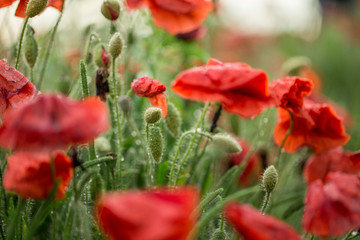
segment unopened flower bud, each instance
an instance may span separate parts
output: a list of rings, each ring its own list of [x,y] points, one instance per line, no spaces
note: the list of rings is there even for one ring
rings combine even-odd
[[[120,5],[118,0],[108,0],[104,1],[101,7],[101,12],[105,18],[106,18],[112,21],[116,20],[119,16],[120,12]]]
[[[224,240],[228,239],[227,235],[224,230],[218,229],[216,229],[211,238],[211,240]]]
[[[180,114],[176,107],[175,107],[173,103],[168,103],[167,107],[168,109],[167,114],[165,117],[165,121],[167,128],[171,134],[175,137],[179,136],[180,132],[181,124],[181,119]]]
[[[122,111],[123,111],[125,115],[129,115],[131,110],[131,108],[130,101],[128,97],[121,97],[118,99],[118,103]]]
[[[33,68],[36,62],[36,61],[38,54],[38,46],[33,34],[31,27],[28,27],[28,30],[27,30],[24,42],[24,50],[25,58],[30,68]]]
[[[114,59],[115,58],[116,58],[121,54],[123,46],[123,41],[120,33],[116,32],[112,37],[109,43],[109,49],[110,53]]]
[[[100,43],[99,44],[95,46],[94,51],[94,56],[95,62],[96,64],[99,68],[104,67],[108,68],[110,66],[111,60],[111,59],[106,46],[104,44]]]
[[[237,141],[235,139],[228,135],[220,134],[218,134],[213,136],[213,140],[215,144],[219,146],[229,153],[236,153],[242,151],[241,147]]]
[[[276,168],[272,165],[271,165],[264,171],[262,179],[262,182],[264,190],[268,193],[271,193],[274,189],[278,181],[278,174]]]
[[[48,1],[46,0],[30,0],[28,4],[27,5],[26,11],[26,15],[30,18],[34,17],[40,13],[46,8]]]
[[[99,137],[95,139],[95,148],[97,152],[102,153],[107,153],[111,151],[111,147],[110,143],[108,139],[104,137]]]
[[[159,108],[155,107],[151,107],[147,109],[144,114],[144,119],[147,124],[154,124],[158,122],[161,118],[162,114],[162,110]]]
[[[160,162],[162,157],[163,149],[163,136],[159,127],[152,127],[149,132],[149,143],[148,143],[150,151],[152,156],[156,162]]]

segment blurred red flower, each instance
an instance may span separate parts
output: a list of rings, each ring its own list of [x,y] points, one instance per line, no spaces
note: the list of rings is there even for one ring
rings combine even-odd
[[[351,137],[346,133],[341,119],[336,114],[334,110],[329,105],[316,103],[308,99],[304,99],[303,109],[310,117],[310,119],[294,114],[294,126],[284,145],[285,151],[290,153],[294,152],[299,148],[303,146],[314,148],[315,152],[319,153],[326,150],[346,144]],[[290,126],[290,116],[288,112],[282,108],[278,108],[278,121],[275,127],[274,134],[274,141],[280,146]]]
[[[129,8],[137,8],[141,6],[146,5],[151,12],[156,26],[163,28],[171,34],[175,34],[184,33],[191,31],[199,27],[207,17],[213,8],[213,3],[209,0],[126,0],[127,4]]]
[[[96,207],[97,220],[102,229],[111,239],[144,240],[177,240],[192,239],[190,233],[196,222],[198,214],[195,210],[198,203],[198,192],[194,188],[186,187],[175,189],[161,189],[146,191],[131,191],[106,194],[100,197]]]
[[[325,179],[326,183],[324,183],[319,179],[310,184],[305,201],[305,207],[303,219],[303,227],[307,232],[324,238],[340,236],[354,229],[358,229],[360,226],[360,180],[357,176],[336,172],[334,173],[330,172]]]
[[[189,69],[180,73],[172,84],[172,88],[175,93],[186,99],[201,101],[219,101],[227,111],[241,116],[246,118],[250,117],[254,117],[259,114],[265,109],[272,106],[273,102],[268,90],[268,78],[266,74],[263,70],[253,69],[246,64],[237,62],[233,63],[223,63],[214,59],[210,59],[207,65]]]
[[[329,172],[335,172],[337,171],[349,174],[356,174],[360,173],[360,165],[355,163],[355,161],[351,159],[355,156],[349,151],[347,151],[340,147],[332,149],[319,153],[321,154],[314,154],[307,160],[306,165],[304,171],[304,177],[308,185],[318,179],[325,181],[325,178]]]
[[[1,119],[12,109],[23,103],[29,102],[31,100],[36,96],[38,92],[35,86],[22,74],[14,68],[12,67],[4,61],[0,59],[0,113]]]
[[[285,223],[271,216],[261,214],[262,213],[250,206],[245,204],[229,203],[225,209],[225,215],[227,219],[236,230],[239,234],[240,233],[244,240],[272,240],[276,239],[281,240],[302,240],[299,236],[296,231]]]
[[[164,93],[162,92],[166,91],[166,86],[160,82],[154,79],[152,79],[148,77],[144,77],[136,79],[131,83],[131,88],[133,92],[139,96],[143,97],[147,97],[152,105],[152,106],[157,107],[162,109],[162,117],[165,117],[167,113],[167,101]]]
[[[20,0],[17,8],[15,14],[15,16],[23,18],[26,18],[26,10],[29,0]],[[47,7],[53,7],[60,11],[62,11],[63,7],[63,2],[66,0],[49,0],[48,3]],[[0,4],[0,8],[6,7],[11,5],[17,0],[1,0]]]
[[[38,153],[19,152],[7,157],[8,165],[4,175],[3,183],[6,190],[11,191],[15,191],[21,198],[45,199],[48,197],[53,187],[54,182],[53,181],[50,163],[50,154],[44,153]],[[62,151],[54,151],[51,155],[53,159],[56,171],[56,179],[60,181],[56,193],[56,199],[60,199],[65,198],[65,191],[69,184],[73,174],[73,168],[71,159]]]
[[[14,150],[35,151],[49,151],[66,148],[69,144],[81,144],[86,143],[92,140],[101,133],[105,131],[109,128],[108,110],[106,105],[100,100],[94,97],[88,98],[82,101],[74,101],[62,95],[43,94],[39,96],[31,102],[20,106],[7,114],[0,129],[0,146]]]
[[[239,183],[243,186],[248,186],[253,182],[257,181],[262,172],[261,162],[261,158],[257,152],[253,152],[252,154],[247,161],[248,161],[244,169],[239,177]],[[247,159],[249,152],[251,148],[248,142],[243,139],[237,138],[235,138],[237,142],[238,142],[242,149],[242,151],[238,153],[231,154],[229,155],[230,159],[230,163],[233,165],[238,165],[242,164],[243,161]]]
[[[302,115],[307,114],[302,110],[303,102],[303,98],[309,95],[312,88],[312,83],[310,80],[298,77],[285,77],[271,82],[269,86],[270,93],[275,102],[275,105],[293,113]]]

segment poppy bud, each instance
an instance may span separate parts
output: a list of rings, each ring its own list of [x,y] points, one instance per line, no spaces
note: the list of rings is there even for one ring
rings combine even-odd
[[[147,124],[154,124],[158,122],[161,118],[162,114],[162,110],[159,108],[155,107],[151,107],[147,109],[144,114],[144,119]]]
[[[128,97],[121,97],[118,99],[118,103],[120,107],[124,113],[125,115],[129,115],[131,109],[130,102]]]
[[[90,195],[92,200],[95,201],[98,195],[104,191],[105,187],[104,181],[99,173],[97,173],[93,178],[90,184]]]
[[[108,0],[104,1],[101,7],[101,12],[105,18],[106,18],[112,21],[116,20],[119,16],[120,10],[120,5],[118,0]]]
[[[268,193],[271,193],[274,189],[278,181],[278,174],[276,168],[272,165],[271,165],[264,171],[262,179],[262,182],[264,190]]]
[[[25,39],[24,44],[24,48],[25,58],[30,68],[33,68],[36,62],[36,61],[38,54],[38,46],[33,34],[31,27],[28,27],[28,30],[27,30]]]
[[[182,119],[181,120],[180,114],[178,110],[174,105],[173,103],[168,103],[167,108],[168,106],[168,111],[166,116],[165,117],[165,123],[170,133],[175,137],[179,136]]]
[[[99,137],[95,139],[95,147],[97,152],[103,153],[107,153],[111,151],[111,148],[110,143],[108,139],[104,137]]]
[[[99,68],[104,67],[108,68],[110,66],[111,60],[111,59],[106,46],[104,44],[100,43],[99,44],[95,46],[94,51],[94,56],[95,62],[96,64]]]
[[[218,229],[213,233],[213,234],[211,238],[211,240],[224,240],[228,239],[227,235],[224,230]]]
[[[110,53],[114,59],[115,58],[116,58],[121,54],[123,46],[123,41],[120,33],[116,32],[112,37],[109,43],[109,47]]]
[[[26,11],[26,15],[30,18],[34,17],[40,13],[46,8],[48,1],[46,0],[30,0],[27,6]]]
[[[219,146],[229,153],[236,153],[242,151],[241,147],[235,139],[228,135],[220,134],[218,134],[213,136],[213,140],[215,144]]]
[[[148,143],[150,151],[152,156],[156,162],[160,162],[161,160],[163,149],[163,136],[159,127],[154,127],[150,129],[149,136],[149,143]]]

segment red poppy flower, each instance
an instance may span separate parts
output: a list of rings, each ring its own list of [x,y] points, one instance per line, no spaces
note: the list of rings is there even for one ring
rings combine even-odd
[[[15,14],[15,16],[23,18],[26,18],[26,10],[29,0],[20,0],[17,8]],[[47,7],[53,7],[59,10],[60,11],[62,11],[63,3],[66,0],[49,0],[48,3]],[[6,7],[11,5],[17,0],[1,0],[0,4],[0,8]]]
[[[177,240],[192,239],[190,233],[196,222],[198,213],[194,211],[198,203],[198,193],[195,189],[188,187],[175,189],[162,189],[146,191],[132,191],[106,194],[99,198],[96,209],[97,220],[103,231],[110,236],[111,239],[144,240]]]
[[[298,77],[285,77],[274,81],[270,83],[269,87],[271,95],[274,100],[277,107],[281,107],[291,112],[291,113],[295,113],[303,115],[306,113],[302,110],[303,102],[303,98],[309,95],[312,88],[312,83],[310,80]]]
[[[87,143],[109,128],[108,110],[105,104],[100,100],[94,97],[88,98],[83,101],[74,101],[62,95],[57,95],[45,94],[38,97],[30,103],[20,106],[7,114],[0,129],[0,146],[16,150],[33,151],[51,151],[57,149],[63,149],[72,144],[78,144]]]
[[[7,158],[8,165],[4,175],[3,183],[6,190],[11,191],[15,191],[21,198],[45,199],[48,197],[53,187],[53,181],[50,163],[50,155],[46,153],[38,153],[18,152],[8,157]],[[51,156],[54,162],[56,173],[56,179],[60,180],[56,194],[56,199],[60,199],[65,198],[65,193],[73,174],[73,168],[71,159],[69,159],[63,151],[54,151]]]
[[[248,161],[244,169],[239,178],[239,183],[243,186],[247,186],[251,184],[253,182],[258,180],[262,172],[261,163],[261,159],[258,153],[254,152],[247,161]],[[245,160],[246,160],[250,150],[251,150],[249,143],[242,139],[238,138],[236,138],[237,142],[238,142],[242,149],[242,151],[238,153],[231,154],[229,155],[231,164],[234,165],[239,165]]]
[[[352,155],[354,157],[351,152],[345,150],[340,147],[332,149],[323,152],[319,154],[313,154],[308,160],[305,167],[304,172],[304,177],[308,185],[318,179],[325,180],[325,178],[329,172],[335,172],[337,171],[350,174],[356,174],[360,173],[360,165],[353,162],[355,161],[351,159]]]
[[[163,28],[171,34],[175,34],[184,33],[191,31],[195,29],[201,25],[213,8],[213,4],[212,1],[206,0],[127,0],[127,5],[131,8],[137,8],[143,5],[147,5],[147,6],[151,12],[156,26]]]
[[[327,174],[325,185],[320,179],[319,179],[310,184],[305,201],[305,207],[303,219],[303,228],[308,232],[321,237],[333,237],[340,236],[352,230],[360,227],[360,181],[359,177],[338,172]]]
[[[285,151],[292,153],[302,146],[306,146],[314,148],[315,152],[319,153],[326,150],[346,144],[350,137],[350,136],[346,134],[342,121],[336,114],[334,110],[328,105],[315,103],[309,99],[305,99],[303,109],[312,119],[305,118],[294,114],[294,124],[292,132],[288,137],[284,145]],[[279,118],[274,131],[274,141],[280,146],[290,126],[290,117],[288,112],[282,108],[278,108],[278,114]]]
[[[0,114],[2,119],[8,111],[14,108],[23,103],[25,103],[31,100],[36,96],[38,92],[35,86],[24,76],[18,71],[2,60],[0,60]]]
[[[210,59],[208,64],[204,66],[189,69],[180,73],[172,84],[172,88],[175,93],[186,99],[201,101],[219,101],[227,111],[245,117],[254,117],[259,114],[265,109],[273,105],[273,102],[270,96],[268,88],[268,79],[266,74],[263,70],[254,69],[243,63],[223,63],[214,59]]]
[[[294,229],[283,222],[271,216],[264,215],[260,212],[252,207],[245,204],[231,203],[226,206],[225,211],[225,215],[227,219],[236,230],[239,234],[240,233],[244,240],[272,240],[276,239],[297,240],[301,240],[301,239]]]
[[[148,77],[143,77],[141,78],[135,79],[131,84],[131,88],[134,93],[142,97],[147,97],[152,105],[152,106],[161,108],[162,110],[162,117],[165,117],[167,113],[167,101],[164,93],[162,92],[166,91],[166,86],[160,82],[154,79],[152,79]]]

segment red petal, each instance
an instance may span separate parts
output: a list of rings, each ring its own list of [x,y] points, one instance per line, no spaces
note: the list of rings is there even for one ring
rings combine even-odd
[[[6,7],[11,5],[17,0],[1,0],[0,3],[0,8]]]
[[[148,98],[152,106],[160,108],[162,111],[162,118],[166,116],[167,112],[167,100],[165,94],[161,93],[162,94],[158,94],[152,97],[150,97]]]
[[[28,2],[28,0],[20,0],[20,1],[16,10],[15,15],[15,16],[23,18],[26,18],[26,10]]]
[[[160,82],[154,79],[152,79],[148,77],[144,77],[136,79],[131,83],[131,88],[134,93],[142,97],[147,97],[149,98],[164,92],[165,90],[166,92],[166,86]]]
[[[129,8],[132,9],[138,8],[145,4],[146,4],[146,0],[126,0],[126,3]]]
[[[66,1],[64,0],[49,0],[47,7],[53,7],[55,8],[61,12],[63,9],[63,3]]]

